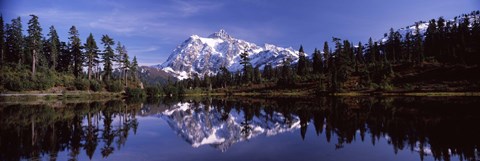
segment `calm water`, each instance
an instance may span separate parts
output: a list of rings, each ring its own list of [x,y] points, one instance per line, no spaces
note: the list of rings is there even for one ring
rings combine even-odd
[[[88,101],[27,103],[0,102],[0,160],[173,160],[273,160],[369,160],[480,160],[480,99],[476,97],[390,97],[384,98],[362,97],[310,98],[287,98],[269,99],[240,97],[242,98],[198,98],[194,99],[133,101],[116,100],[95,102]]]

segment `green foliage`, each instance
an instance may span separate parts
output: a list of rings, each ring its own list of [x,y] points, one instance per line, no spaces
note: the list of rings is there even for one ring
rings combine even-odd
[[[45,90],[53,87],[57,84],[60,84],[60,81],[57,75],[53,72],[48,71],[44,72],[37,72],[36,79],[32,79],[31,75],[31,71],[24,69],[19,71],[13,68],[5,67],[0,70],[0,85],[2,85],[8,90],[14,91],[37,90]]]
[[[57,84],[58,80],[58,78],[56,74],[52,72],[48,71],[47,72],[41,73],[40,72],[36,74],[35,85],[36,86],[35,89],[40,90],[45,90],[53,87]]]
[[[146,87],[145,90],[147,96],[150,97],[157,97],[161,95],[162,95],[163,91],[162,93],[162,88],[161,88],[157,86],[149,86],[151,87]]]
[[[84,79],[76,79],[74,83],[75,88],[78,90],[88,90],[90,87],[90,82],[88,80]]]
[[[104,62],[104,68],[105,72],[104,76],[105,80],[109,81],[112,76],[113,69],[114,53],[112,46],[114,46],[114,40],[107,35],[103,35],[102,38],[102,44],[104,45],[104,49],[102,57]]]
[[[130,98],[142,98],[146,97],[146,94],[144,90],[139,88],[133,88],[127,87],[125,91],[126,96]]]
[[[121,82],[117,80],[115,81],[107,81],[106,84],[107,91],[112,92],[121,92],[123,90],[123,86]]]
[[[90,80],[90,90],[97,92],[102,90],[103,88],[102,84],[95,80]]]

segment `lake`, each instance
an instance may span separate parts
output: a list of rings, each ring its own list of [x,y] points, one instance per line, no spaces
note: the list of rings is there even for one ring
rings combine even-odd
[[[113,100],[91,101],[72,100],[22,101],[0,101],[0,160],[161,160],[206,160],[210,161],[223,160],[260,160],[264,161],[293,160],[297,161],[308,160],[366,160],[370,161],[403,160],[480,160],[480,99],[476,97],[333,97],[299,98],[223,97],[194,98],[147,100]]]

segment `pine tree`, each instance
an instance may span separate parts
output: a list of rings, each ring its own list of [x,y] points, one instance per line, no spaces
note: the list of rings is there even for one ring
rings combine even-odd
[[[422,36],[420,32],[419,25],[418,21],[415,25],[415,33],[414,40],[415,46],[416,62],[419,63],[423,62],[425,60],[423,44]]]
[[[114,40],[107,35],[103,35],[102,38],[102,43],[104,46],[104,50],[102,54],[102,56],[104,67],[103,69],[105,73],[104,74],[105,79],[108,81],[109,81],[112,76],[113,70],[113,63],[115,55],[112,46],[114,46],[115,45]]]
[[[51,69],[55,70],[57,67],[59,54],[60,52],[60,42],[59,37],[56,30],[53,25],[48,29],[50,30],[47,36],[49,36],[48,41],[49,49],[50,53],[49,54],[49,58],[51,66],[50,65]]]
[[[17,18],[12,20],[11,24],[6,24],[6,47],[5,61],[6,63],[17,64],[17,68],[18,68],[23,65],[24,55],[24,51],[22,45],[23,43],[24,45],[24,38],[22,33],[22,29],[21,18],[19,17]]]
[[[73,74],[74,74],[76,78],[79,78],[81,76],[82,72],[82,68],[84,60],[84,57],[81,50],[82,46],[81,47],[81,42],[80,40],[78,31],[75,26],[73,26],[70,28],[69,35],[70,35],[69,40],[70,41],[69,44],[70,44],[69,48],[71,55],[72,53],[73,61]]]
[[[429,24],[425,33],[425,55],[431,57],[436,56],[437,51],[435,50],[437,47],[436,48],[437,42],[436,43],[437,37],[437,27],[435,19],[433,19],[429,21]]]
[[[273,77],[273,69],[271,64],[269,63],[264,66],[263,77],[267,80],[271,80]]]
[[[369,63],[375,64],[376,62],[376,52],[374,48],[374,44],[372,38],[369,38],[368,47],[367,55],[366,56]]]
[[[277,83],[278,86],[285,88],[287,86],[292,85],[294,84],[293,79],[293,73],[290,66],[291,62],[290,58],[288,58],[283,60],[282,65],[280,69],[280,77]]]
[[[130,74],[133,78],[134,81],[137,81],[138,77],[138,64],[136,56],[134,56],[132,62],[131,66],[130,67],[131,74]]]
[[[297,71],[297,75],[302,76],[304,76],[306,73],[307,68],[306,65],[306,59],[305,54],[303,48],[303,47],[301,44],[299,51],[299,57]]]
[[[406,33],[404,45],[404,54],[402,55],[405,55],[405,59],[408,63],[412,63],[413,59],[413,55],[412,53],[413,47],[412,42],[412,38],[410,33]]]
[[[98,52],[98,48],[95,40],[91,32],[86,41],[85,47],[86,57],[86,62],[88,79],[90,80],[92,75],[94,66],[99,62]]]
[[[317,74],[323,73],[323,64],[320,51],[319,51],[315,48],[313,55],[313,71],[316,75]]]
[[[71,68],[73,63],[72,62],[73,58],[69,49],[70,44],[64,43],[66,42],[61,42],[60,45],[59,55],[58,59],[59,58],[57,67],[57,71],[62,72],[66,72],[70,73],[71,72]]]
[[[328,62],[330,58],[330,51],[329,53],[330,47],[329,49],[328,43],[326,40],[324,43],[323,55],[325,63],[324,61],[324,64],[325,67],[323,68],[325,68],[324,71],[327,70],[328,66],[330,63]]]
[[[355,71],[358,72],[359,72],[359,69],[362,64],[363,66],[365,62],[363,52],[363,46],[361,42],[359,42],[358,45],[356,52],[355,59]]]
[[[122,74],[124,78],[125,84],[126,87],[127,85],[128,71],[130,64],[129,57],[125,46],[120,43],[122,42],[118,42],[117,45],[117,49],[116,47],[117,53],[118,53],[117,58],[119,65],[120,69],[122,70]]]
[[[258,84],[261,83],[262,79],[262,76],[260,71],[259,66],[256,66],[254,69],[253,73],[255,74],[253,74],[254,80],[253,78],[254,83]]]
[[[227,88],[227,85],[231,83],[231,74],[229,70],[225,67],[221,67],[220,70],[221,78],[222,88]]]
[[[209,77],[208,73],[205,73],[204,75],[203,86],[209,90],[213,89],[212,88],[212,82],[210,76]]]
[[[241,62],[239,63],[243,65],[243,82],[245,83],[249,83],[247,82],[251,81],[251,67],[249,55],[246,48],[245,48],[244,52],[240,54]]]
[[[32,18],[29,20],[28,25],[29,43],[32,50],[32,78],[35,78],[37,61],[39,59],[37,59],[42,47],[41,41],[42,39],[42,28],[41,28],[38,20],[38,16],[34,15],[30,15]]]
[[[5,33],[4,28],[5,28],[4,24],[3,15],[0,15],[0,68],[4,66],[5,64],[5,59],[4,61],[5,53],[5,41],[4,37]]]

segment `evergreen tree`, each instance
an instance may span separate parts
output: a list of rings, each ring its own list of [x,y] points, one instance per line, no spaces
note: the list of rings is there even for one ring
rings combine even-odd
[[[280,77],[277,83],[278,86],[285,88],[287,86],[293,85],[294,84],[293,79],[293,73],[290,66],[291,62],[290,58],[286,58],[288,59],[284,59],[281,68],[280,72]]]
[[[260,71],[259,66],[256,66],[254,69],[253,74],[254,72],[253,76],[254,80],[253,78],[254,83],[258,84],[261,83],[262,79],[262,76]]]
[[[16,64],[17,66],[18,67],[22,66],[24,57],[24,52],[22,44],[24,44],[24,38],[22,33],[22,29],[21,18],[19,17],[17,18],[12,20],[11,24],[6,24],[6,52],[5,59],[7,63]]]
[[[227,85],[231,83],[231,74],[229,70],[225,67],[221,67],[220,70],[220,72],[221,78],[220,78],[222,83],[221,87],[223,88],[227,88]]]
[[[271,64],[269,63],[264,66],[263,77],[267,80],[271,80],[273,77],[273,69]]]
[[[325,63],[324,61],[325,68],[324,66],[325,70],[324,68],[325,71],[327,67],[328,69],[328,64],[331,64],[328,62],[330,58],[330,51],[329,53],[330,47],[329,49],[328,43],[326,40],[324,43],[323,55]]]
[[[426,30],[425,35],[425,55],[429,57],[437,56],[436,55],[437,51],[436,48],[437,42],[436,44],[437,38],[437,27],[435,19],[433,19],[429,21],[429,24]]]
[[[425,59],[423,47],[423,43],[422,36],[420,32],[419,25],[418,21],[415,25],[415,34],[414,39],[415,47],[416,59],[415,59],[417,63],[420,63],[424,61]]]
[[[313,71],[316,75],[317,74],[323,73],[323,64],[320,51],[315,48],[313,55]]]
[[[38,16],[34,15],[30,15],[32,18],[29,20],[28,25],[28,29],[30,49],[32,49],[32,67],[31,65],[32,71],[32,78],[35,78],[37,61],[39,59],[37,59],[39,54],[42,49],[42,32],[42,28],[41,28],[38,20]]]
[[[249,55],[246,48],[245,48],[244,52],[240,54],[241,62],[239,63],[243,65],[243,82],[245,83],[249,83],[247,82],[251,81],[251,73],[252,73]]]
[[[368,44],[368,48],[366,57],[369,63],[375,64],[376,62],[376,49],[374,49],[374,44],[372,38],[369,38]]]
[[[297,71],[297,75],[302,76],[304,76],[305,75],[307,70],[306,63],[306,59],[305,54],[303,48],[303,46],[300,46],[299,53],[299,57]]]
[[[359,69],[361,65],[364,65],[364,60],[365,62],[363,52],[363,46],[361,42],[359,42],[358,45],[356,52],[355,59],[355,71],[358,72],[359,72]]]
[[[407,61],[405,62],[412,63],[413,59],[413,55],[412,53],[413,47],[412,42],[412,38],[410,33],[406,33],[404,45],[404,51],[403,49],[405,57],[404,59]]]
[[[5,41],[4,37],[5,33],[4,27],[5,28],[4,24],[3,15],[0,15],[0,68],[4,66],[5,64],[4,58],[5,56]]]
[[[88,79],[90,80],[92,75],[94,66],[99,63],[98,50],[97,44],[92,34],[91,32],[86,41],[85,47],[86,57],[86,62]]]
[[[128,70],[130,65],[129,58],[127,51],[125,46],[120,43],[122,42],[118,42],[117,45],[117,49],[116,47],[117,53],[118,53],[117,58],[119,65],[120,69],[122,70],[122,74],[124,78],[123,78],[125,82],[125,86],[127,86]]]
[[[56,30],[53,25],[48,29],[50,30],[47,36],[49,36],[48,40],[49,50],[49,57],[51,68],[55,70],[57,67],[59,54],[60,52],[60,42],[59,37]]]
[[[76,78],[79,78],[81,76],[82,72],[82,68],[84,60],[84,57],[81,50],[82,49],[81,42],[80,40],[78,31],[75,26],[73,26],[70,28],[69,35],[70,35],[69,40],[69,45],[70,43],[69,49],[71,54],[73,58],[73,74],[74,74]]]
[[[134,81],[137,81],[138,77],[138,64],[136,56],[134,56],[132,62],[131,67],[130,65],[131,76],[132,76]]]
[[[71,68],[73,63],[72,62],[73,58],[69,49],[70,44],[64,43],[66,42],[61,42],[60,45],[59,58],[57,67],[57,71],[62,72],[66,72],[70,73],[71,72]]]
[[[103,69],[105,73],[104,74],[105,79],[108,81],[112,76],[113,71],[113,67],[114,55],[115,57],[114,51],[112,47],[113,46],[115,45],[114,40],[107,35],[103,35],[102,38],[102,43],[104,46],[104,50],[102,54],[103,63],[104,67]]]
[[[213,89],[212,88],[212,82],[210,76],[209,77],[208,73],[206,73],[204,74],[203,83],[202,82],[203,86],[209,90]]]

